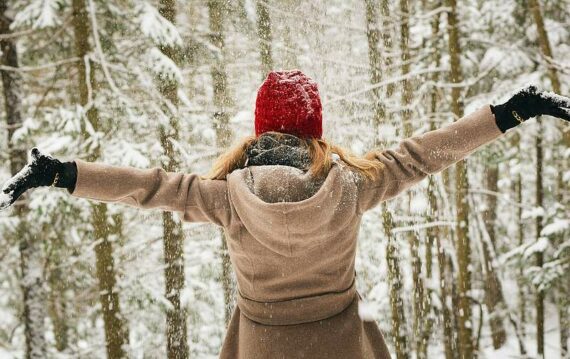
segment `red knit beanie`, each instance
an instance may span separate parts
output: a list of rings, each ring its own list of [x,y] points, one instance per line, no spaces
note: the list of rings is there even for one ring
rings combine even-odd
[[[257,136],[269,131],[273,131],[290,134],[303,138],[322,138],[322,107],[317,85],[314,81],[298,70],[270,72],[258,91],[255,112],[255,131]]]

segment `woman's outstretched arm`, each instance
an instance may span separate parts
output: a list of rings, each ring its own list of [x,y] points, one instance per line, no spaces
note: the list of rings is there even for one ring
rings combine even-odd
[[[442,128],[403,140],[396,148],[377,152],[374,157],[384,165],[379,171],[376,179],[362,181],[359,199],[359,207],[361,211],[365,211],[384,201],[392,198],[420,181],[428,175],[437,173],[466,157],[482,146],[500,137],[509,129],[516,126],[530,118],[539,115],[549,115],[570,121],[570,99],[550,93],[536,91],[535,87],[531,86],[520,91],[505,103],[497,106],[488,105]]]
[[[126,204],[134,207],[147,209],[154,208],[169,211],[182,212],[186,221],[199,222],[211,222],[223,225],[229,220],[230,209],[227,194],[226,181],[203,179],[198,174],[169,172],[159,167],[148,169],[139,169],[131,167],[116,166],[79,160],[74,160],[77,167],[77,179],[74,190],[71,192],[72,196],[106,202],[117,202]]]
[[[33,149],[31,155],[32,161],[18,174],[4,186],[3,193],[12,197],[11,204],[29,188],[52,185],[65,188],[75,197],[110,203],[121,203],[138,208],[153,208],[180,213],[186,221],[201,222],[212,222],[223,226],[229,222],[230,211],[225,181],[213,180],[205,180],[194,174],[167,172],[163,168],[140,169],[79,160],[62,163],[58,160],[40,153],[37,149]]]

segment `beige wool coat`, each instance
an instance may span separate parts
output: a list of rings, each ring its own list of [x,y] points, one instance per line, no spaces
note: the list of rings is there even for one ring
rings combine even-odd
[[[364,321],[358,315],[359,294],[355,290],[355,256],[359,227],[363,213],[380,203],[394,197],[430,174],[436,173],[469,155],[478,148],[502,135],[488,105],[473,113],[440,129],[403,140],[396,148],[377,152],[376,159],[384,165],[376,180],[368,180],[340,161],[335,161],[325,181],[317,184],[307,173],[293,167],[276,165],[248,167],[234,171],[224,180],[206,180],[195,174],[171,173],[158,168],[144,170],[76,160],[78,175],[73,196],[108,202],[118,202],[141,208],[153,208],[177,212],[183,221],[210,222],[222,226],[227,233],[229,253],[238,283],[237,305],[230,322],[220,356],[226,358],[389,358],[390,354],[376,322]]]

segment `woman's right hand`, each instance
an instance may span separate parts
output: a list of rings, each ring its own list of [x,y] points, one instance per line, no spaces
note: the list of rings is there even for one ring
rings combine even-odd
[[[31,151],[30,161],[18,173],[5,183],[0,194],[0,211],[11,205],[24,193],[29,189],[44,186],[52,186],[70,188],[71,181],[75,186],[75,178],[71,178],[70,173],[74,171],[70,166],[76,167],[73,163],[69,162],[64,163],[48,155],[42,154],[35,146]]]

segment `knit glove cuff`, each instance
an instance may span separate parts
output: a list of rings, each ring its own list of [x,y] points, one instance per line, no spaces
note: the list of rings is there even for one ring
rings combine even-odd
[[[69,162],[63,162],[58,170],[57,175],[58,175],[58,179],[55,184],[55,187],[63,188],[67,189],[69,193],[73,193],[76,185],[77,177],[77,167],[75,161]]]
[[[492,113],[495,115],[495,120],[498,127],[503,133],[512,128],[515,127],[525,121],[526,119],[521,116],[518,112],[509,108],[508,103],[498,105],[490,105]]]

